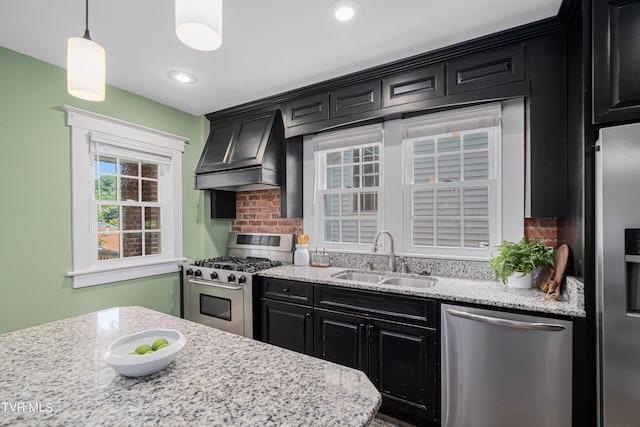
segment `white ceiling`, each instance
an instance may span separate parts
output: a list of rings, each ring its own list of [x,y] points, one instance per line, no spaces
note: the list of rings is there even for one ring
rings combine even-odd
[[[225,0],[223,6],[223,43],[221,48],[212,52],[195,51],[182,44],[174,34],[174,0],[89,0],[89,27],[92,39],[105,47],[107,56],[107,80],[109,84],[195,115],[204,114],[329,79],[335,77],[556,15],[562,0],[360,0],[361,14],[351,23],[340,23],[329,16],[329,7],[335,0]],[[58,66],[66,67],[66,39],[84,34],[85,0],[0,0],[0,45]],[[168,79],[166,73],[171,70],[184,70],[196,75],[200,80],[196,85],[182,86]]]

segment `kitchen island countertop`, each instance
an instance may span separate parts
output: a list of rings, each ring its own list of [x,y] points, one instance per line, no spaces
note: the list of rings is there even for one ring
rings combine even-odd
[[[0,335],[0,425],[167,425],[258,426],[364,426],[373,419],[381,402],[381,396],[362,372],[215,329],[141,307],[121,307],[101,311]],[[139,379],[120,376],[102,360],[110,343],[124,335],[152,328],[178,329],[187,339],[187,343],[174,362],[164,370]]]
[[[342,272],[357,271],[394,277],[402,276],[420,278],[416,275],[373,271],[355,270],[351,268],[339,267],[320,268],[307,266],[284,265],[259,272],[258,275],[262,277],[292,280],[360,290],[391,293],[401,295],[431,298],[449,301],[463,302],[538,312],[576,317],[585,317],[583,284],[576,278],[568,277],[563,287],[563,292],[560,300],[549,299],[543,292],[536,288],[526,289],[510,289],[506,286],[496,281],[442,277],[436,276],[437,283],[434,287],[422,288],[414,288],[338,279],[334,277]]]

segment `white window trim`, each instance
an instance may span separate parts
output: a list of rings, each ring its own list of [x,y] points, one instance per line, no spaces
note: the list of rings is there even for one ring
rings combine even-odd
[[[324,192],[318,190],[317,185],[325,179],[319,176],[321,171],[316,170],[317,158],[316,146],[317,140],[312,136],[305,136],[303,143],[303,188],[305,193],[313,196],[304,198],[307,202],[303,203],[304,233],[316,237],[310,246],[312,249],[321,248],[336,252],[361,253],[370,250],[370,244],[352,243],[339,243],[325,242],[323,228],[319,225],[325,216],[319,211],[323,208],[320,200]],[[379,131],[382,135],[379,154],[379,169],[380,183],[384,181],[385,174],[384,169],[384,135],[382,125],[374,124],[347,130],[342,130],[323,134],[319,139],[321,144],[323,140],[333,140],[335,134],[340,134],[340,137],[347,139]],[[384,199],[384,186],[374,187],[378,194],[378,203],[377,226],[379,230],[384,223],[384,214],[381,204]],[[359,188],[366,192],[367,188]]]
[[[67,125],[71,127],[72,163],[72,184],[73,202],[72,206],[73,258],[73,271],[65,273],[68,277],[73,277],[73,287],[78,288],[179,271],[179,262],[183,261],[182,216],[182,155],[187,138],[182,137],[144,127],[66,105],[63,107],[67,113]],[[95,229],[95,215],[91,215],[94,209],[92,201],[94,192],[94,159],[95,151],[91,143],[96,141],[101,141],[117,147],[144,152],[170,159],[171,169],[170,181],[166,179],[168,207],[167,212],[163,211],[163,216],[169,219],[168,235],[162,237],[163,246],[162,255],[125,259],[100,263],[97,259],[94,237]]]
[[[525,179],[529,172],[525,165],[525,147],[527,139],[527,123],[525,119],[525,104],[524,99],[502,100],[501,137],[501,149],[496,155],[495,161],[501,163],[501,168],[497,169],[496,186],[500,186],[501,202],[501,210],[494,219],[503,226],[496,232],[497,240],[519,241],[524,234],[524,223],[525,203],[530,193],[525,190]],[[403,173],[385,173],[390,165],[402,165],[403,158],[402,141],[402,120],[398,119],[383,122],[383,150],[380,155],[385,157],[380,169],[383,177],[379,228],[389,230],[394,237],[398,255],[451,259],[487,261],[495,252],[495,248],[491,246],[491,252],[480,255],[474,254],[461,254],[459,250],[445,251],[440,248],[429,254],[411,252],[407,247],[404,225],[404,221],[397,221],[399,214],[397,207],[405,204],[403,191],[385,191],[385,189],[401,189],[403,181]],[[316,229],[315,213],[315,167],[313,138],[305,135],[303,143],[303,187],[305,194],[312,194],[314,197],[305,197],[303,204],[304,232],[313,236],[318,236],[317,245],[319,249],[325,248],[331,252],[370,253],[370,248],[349,249],[342,246],[337,248],[322,245],[322,237],[317,234],[322,231]],[[391,217],[390,221],[384,220]]]
[[[461,128],[459,124],[473,130],[484,130],[490,133],[489,156],[489,176],[483,183],[488,186],[489,192],[489,247],[483,248],[417,247],[412,244],[412,227],[411,220],[412,198],[410,193],[414,186],[410,184],[410,161],[405,142],[417,139],[405,137],[404,131],[399,137],[402,141],[403,153],[402,166],[408,166],[403,175],[402,185],[404,198],[403,203],[403,253],[410,256],[419,256],[440,257],[479,260],[487,260],[491,257],[492,249],[502,241],[502,229],[498,226],[501,222],[502,214],[502,185],[501,167],[497,167],[502,161],[502,133],[497,131],[496,126],[501,130],[502,126],[502,106],[499,102],[474,107],[470,107],[435,113],[401,121],[401,128],[409,130],[416,126],[433,128],[434,136],[446,134]],[[467,181],[458,183],[464,187],[482,183],[481,181]],[[468,129],[459,133],[463,134],[468,133]],[[524,151],[524,140],[521,147]],[[448,123],[454,123],[453,127]],[[441,187],[437,185],[433,188]]]
[[[501,188],[498,184],[501,180],[500,169],[496,167],[496,163],[500,163],[501,143],[500,133],[494,128],[477,128],[477,130],[485,131],[491,134],[489,148],[489,178],[482,180],[462,181],[449,184],[433,185],[410,184],[411,176],[410,154],[407,146],[403,145],[403,165],[407,168],[403,175],[403,189],[404,199],[403,204],[404,254],[414,256],[434,256],[463,257],[467,259],[488,259],[491,254],[491,248],[501,243],[501,229],[497,226],[500,224]],[[488,200],[489,214],[488,218],[490,231],[488,248],[454,248],[438,246],[430,247],[418,247],[412,244],[412,225],[411,221],[412,215],[412,189],[417,188],[429,188],[434,189],[452,187],[471,187],[483,184],[488,187],[489,201]],[[405,141],[415,140],[423,138],[412,138]],[[459,133],[466,134],[467,130]]]

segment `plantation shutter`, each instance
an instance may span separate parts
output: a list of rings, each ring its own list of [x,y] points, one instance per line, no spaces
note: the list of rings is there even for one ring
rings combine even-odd
[[[410,228],[410,246],[415,248],[426,247],[459,248],[487,248],[491,237],[491,202],[495,188],[495,160],[492,155],[499,133],[500,105],[492,105],[463,112],[453,112],[449,115],[403,121],[404,170],[405,194],[411,207],[404,217]]]

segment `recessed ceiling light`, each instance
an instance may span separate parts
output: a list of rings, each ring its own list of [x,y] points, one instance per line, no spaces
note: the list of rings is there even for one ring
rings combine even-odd
[[[350,6],[342,6],[338,8],[337,8],[335,12],[334,13],[335,18],[340,21],[344,22],[353,19],[355,13],[354,9]]]
[[[332,16],[337,20],[341,22],[347,22],[353,20],[360,9],[360,5],[356,2],[352,0],[338,0],[331,5],[330,10]]]
[[[194,84],[198,81],[197,77],[193,75],[183,71],[171,71],[167,73],[169,78],[179,83],[184,84]]]

